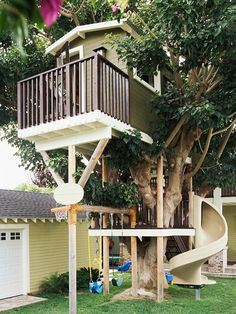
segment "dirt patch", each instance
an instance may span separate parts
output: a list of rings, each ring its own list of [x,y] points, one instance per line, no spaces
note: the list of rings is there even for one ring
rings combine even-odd
[[[132,293],[132,289],[130,288],[120,293],[113,296],[112,301],[129,300],[141,300],[145,299],[156,300],[156,294],[150,291],[149,291],[142,289],[138,289],[137,291],[137,295],[133,295]],[[171,295],[167,292],[165,292],[164,295],[164,299],[166,300],[171,298]]]

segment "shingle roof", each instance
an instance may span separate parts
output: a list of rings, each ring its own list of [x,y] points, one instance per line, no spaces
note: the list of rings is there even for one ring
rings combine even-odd
[[[34,192],[19,191],[11,190],[0,189],[0,218],[43,218],[55,218],[55,215],[51,211],[52,208],[60,206],[56,202],[51,194]],[[86,214],[81,213],[80,218],[85,218]]]

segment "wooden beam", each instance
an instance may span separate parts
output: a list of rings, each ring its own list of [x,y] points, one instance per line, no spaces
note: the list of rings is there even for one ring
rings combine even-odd
[[[68,213],[68,218],[69,240],[69,314],[77,314],[77,289],[76,276],[77,272],[76,249],[76,232],[77,216],[77,212],[72,208]],[[75,183],[75,178],[74,176],[76,168],[75,146],[68,146],[68,179],[69,183]]]
[[[49,159],[50,159],[46,151],[40,151],[40,153],[45,163],[53,178],[57,184],[58,185],[63,184],[64,182],[62,178],[53,168],[48,166]]]
[[[164,275],[163,254],[164,256],[163,247],[163,237],[158,237],[157,240],[157,302],[159,303],[163,301],[164,297]],[[157,162],[157,228],[163,228],[163,156],[160,156]]]
[[[104,150],[109,140],[109,139],[105,138],[107,139],[101,139],[98,144],[91,157],[88,164],[83,172],[83,173],[78,183],[83,187],[84,187],[88,180],[96,165]]]
[[[109,237],[105,236],[103,238],[103,293],[104,295],[108,295],[109,293]],[[107,228],[108,224],[107,223],[108,218],[108,214],[105,214],[103,217],[103,228]]]

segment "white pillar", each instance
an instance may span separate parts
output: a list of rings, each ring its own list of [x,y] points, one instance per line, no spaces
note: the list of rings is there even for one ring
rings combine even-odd
[[[213,194],[213,203],[216,207],[219,213],[222,214],[222,203],[221,192],[221,188],[217,187],[218,188],[214,189]]]

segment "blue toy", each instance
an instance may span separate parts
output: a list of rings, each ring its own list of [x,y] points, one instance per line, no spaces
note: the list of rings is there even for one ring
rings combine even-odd
[[[119,266],[117,269],[119,271],[124,271],[124,272],[129,270],[131,266],[132,262],[131,264],[131,261],[126,262],[124,265]]]

